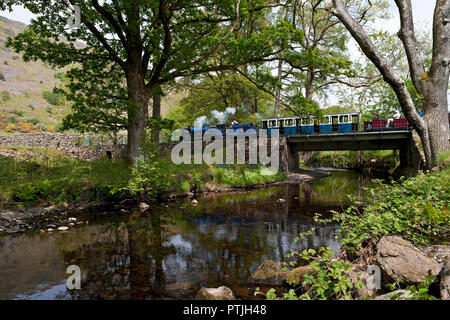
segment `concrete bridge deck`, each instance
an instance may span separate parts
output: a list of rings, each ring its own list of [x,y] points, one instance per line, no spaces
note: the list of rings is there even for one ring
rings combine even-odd
[[[336,151],[349,150],[353,151],[372,150],[399,150],[406,146],[412,137],[412,131],[400,130],[402,131],[385,131],[367,132],[335,133],[321,134],[301,135],[299,134],[286,136],[287,142],[291,147],[293,151]]]

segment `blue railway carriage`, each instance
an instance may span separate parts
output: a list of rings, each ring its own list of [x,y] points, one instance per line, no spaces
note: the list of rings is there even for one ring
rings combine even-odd
[[[314,134],[338,132],[354,132],[359,131],[360,121],[359,113],[341,113],[339,114],[326,114],[321,119],[312,116],[306,117],[291,117],[267,119],[262,120],[262,128],[268,130],[268,134],[270,137],[272,129],[279,129],[281,135],[306,134]]]
[[[333,114],[325,115],[325,120],[323,121],[328,121],[328,125],[331,124],[331,132],[350,132],[359,131],[360,122],[360,118],[358,113],[344,113],[340,114]]]

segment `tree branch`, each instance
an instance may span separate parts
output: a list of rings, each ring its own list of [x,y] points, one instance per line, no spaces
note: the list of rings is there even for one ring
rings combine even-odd
[[[415,86],[420,94],[423,94],[425,89],[423,80],[425,77],[425,70],[418,43],[414,31],[414,25],[412,9],[411,0],[395,0],[396,3],[399,10],[401,24],[401,28],[398,34],[399,37],[403,43],[409,64],[411,76]]]

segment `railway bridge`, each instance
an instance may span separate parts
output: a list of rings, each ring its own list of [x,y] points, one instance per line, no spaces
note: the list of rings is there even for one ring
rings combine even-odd
[[[299,163],[298,153],[306,151],[354,151],[377,150],[400,150],[400,168],[406,168],[418,171],[421,167],[423,163],[423,159],[419,149],[413,137],[413,132],[408,130],[395,130],[391,131],[356,132],[313,134],[306,135],[300,134],[287,135],[282,138],[280,144],[281,157],[280,161],[281,169],[285,172],[293,172],[298,169]]]

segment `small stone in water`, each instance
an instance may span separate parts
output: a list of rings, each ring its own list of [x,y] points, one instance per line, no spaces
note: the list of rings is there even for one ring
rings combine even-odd
[[[48,232],[52,232],[53,230],[54,229],[51,228],[47,229]]]
[[[149,207],[149,205],[143,202],[139,204],[139,208],[142,210],[147,210]]]
[[[194,199],[194,200],[191,201],[191,203],[195,205],[198,204],[198,201]]]
[[[68,221],[71,222],[75,222],[78,220],[76,218],[72,217],[68,218]]]
[[[63,227],[59,227],[58,230],[61,231],[67,231],[69,228],[65,226],[61,226]]]

